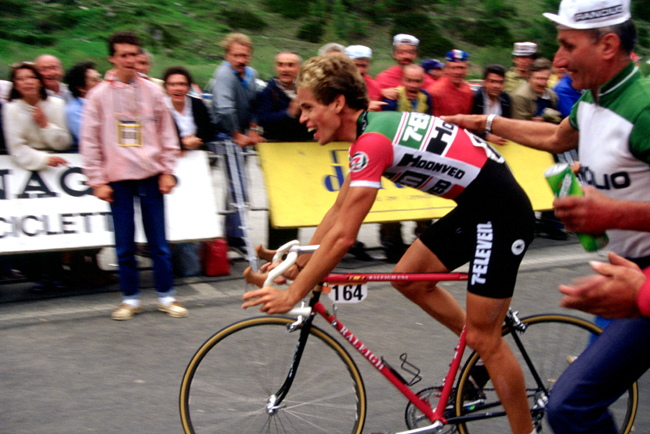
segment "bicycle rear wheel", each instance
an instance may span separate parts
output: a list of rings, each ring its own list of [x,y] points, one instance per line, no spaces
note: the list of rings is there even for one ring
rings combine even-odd
[[[551,390],[555,382],[572,361],[586,348],[592,334],[599,335],[602,330],[591,322],[570,316],[549,314],[532,316],[521,320],[527,327],[526,331],[519,335],[524,347],[547,390]],[[507,418],[490,380],[479,390],[470,379],[470,374],[481,368],[474,368],[480,359],[474,351],[470,356],[461,372],[456,393],[456,416],[476,416],[490,412],[501,413],[501,417],[477,420],[458,425],[461,434],[511,432]],[[544,417],[545,409],[537,403],[547,398],[545,392],[538,386],[521,354],[512,338],[510,329],[504,328],[503,334],[518,360],[524,374],[530,408],[533,412],[533,419],[539,433],[553,433]],[[629,434],[632,428],[638,404],[638,388],[635,382],[630,389],[609,408],[617,424],[619,434]]]
[[[269,413],[266,408],[270,397],[278,392],[288,375],[300,335],[300,329],[290,334],[285,326],[294,323],[293,319],[277,317],[261,317],[246,320],[230,325],[214,335],[201,346],[188,365],[182,381],[180,396],[180,413],[184,432],[190,434],[219,433],[345,433],[360,434],[364,424],[366,412],[365,390],[357,367],[343,347],[329,335],[319,328],[312,326],[293,384],[278,409]]]

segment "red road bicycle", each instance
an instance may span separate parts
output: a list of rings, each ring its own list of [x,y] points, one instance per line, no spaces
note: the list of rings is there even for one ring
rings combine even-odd
[[[219,433],[362,433],[367,412],[365,387],[357,366],[341,342],[349,344],[409,400],[405,410],[406,430],[397,434],[434,433],[510,433],[507,418],[478,354],[473,352],[462,362],[465,346],[465,330],[461,335],[448,373],[443,383],[415,391],[411,388],[421,380],[418,370],[401,356],[403,375],[366,346],[336,315],[336,307],[329,309],[319,300],[323,293],[336,288],[340,297],[363,297],[363,284],[374,281],[417,280],[437,281],[468,280],[463,273],[355,274],[331,274],[312,292],[309,302],[281,316],[264,316],[242,320],[226,327],[209,338],[198,350],[191,360],[183,377],[180,394],[180,413],[184,432],[188,434]],[[530,409],[538,432],[551,432],[544,421],[545,407],[555,381],[586,346],[592,334],[598,335],[602,330],[592,323],[576,317],[558,314],[540,314],[519,319],[515,312],[509,311],[503,327],[503,334],[513,349],[524,372]],[[638,388],[636,383],[610,408],[618,422],[619,434],[630,434],[638,406]],[[268,275],[265,285],[269,285],[294,263],[300,253],[312,253],[318,246],[299,247],[293,242],[278,249],[273,262],[277,262],[288,252],[284,261]],[[317,316],[322,317],[342,339],[337,339],[313,323]]]

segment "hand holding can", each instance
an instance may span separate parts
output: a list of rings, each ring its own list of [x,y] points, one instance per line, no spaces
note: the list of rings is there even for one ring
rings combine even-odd
[[[546,170],[544,174],[556,198],[561,198],[572,195],[579,196],[584,195],[580,185],[575,175],[567,163],[558,163]],[[583,234],[578,233],[577,235],[581,243],[586,251],[596,251],[606,246],[609,240],[605,233],[597,235]]]

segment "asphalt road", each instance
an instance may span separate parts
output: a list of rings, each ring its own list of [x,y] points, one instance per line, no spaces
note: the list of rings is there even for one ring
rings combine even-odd
[[[211,280],[195,278],[177,281],[178,298],[191,310],[188,319],[173,319],[155,310],[155,295],[150,288],[143,291],[145,312],[126,322],[111,321],[109,314],[120,300],[115,285],[100,292],[88,289],[55,294],[49,298],[31,295],[24,284],[0,286],[0,371],[0,433],[181,433],[178,405],[179,386],[186,365],[198,347],[217,330],[237,320],[259,314],[255,311],[242,311],[239,307],[245,284],[237,276],[243,267],[243,261],[236,261],[232,277]],[[376,353],[396,366],[403,351],[423,372],[422,387],[438,382],[448,367],[455,347],[455,336],[401,296],[387,284],[372,285],[369,298],[360,304],[339,306],[339,318]],[[537,239],[526,257],[519,276],[513,307],[524,315],[547,312],[559,312],[557,285],[589,272],[587,261],[595,257],[586,253],[575,242],[553,242]],[[364,432],[405,430],[403,416],[406,401],[360,357],[354,355],[366,383],[369,411]],[[650,413],[648,378],[640,381],[641,403],[634,433],[648,432]],[[382,262],[363,263],[347,257],[339,268],[358,271],[390,271],[391,266]],[[459,300],[464,300],[465,287],[461,283],[446,285]]]

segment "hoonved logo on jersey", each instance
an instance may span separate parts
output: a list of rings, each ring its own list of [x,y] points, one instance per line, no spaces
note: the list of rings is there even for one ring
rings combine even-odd
[[[356,152],[352,157],[350,161],[350,172],[358,172],[362,170],[368,166],[369,159],[366,153],[362,152]]]

